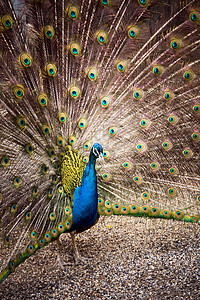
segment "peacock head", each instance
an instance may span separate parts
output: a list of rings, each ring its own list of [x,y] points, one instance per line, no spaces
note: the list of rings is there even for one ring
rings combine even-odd
[[[103,148],[99,143],[95,143],[92,147],[91,150],[90,155],[94,157],[96,159],[103,155]]]

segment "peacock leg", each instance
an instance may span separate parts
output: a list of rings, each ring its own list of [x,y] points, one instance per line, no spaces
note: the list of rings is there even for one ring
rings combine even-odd
[[[82,257],[79,253],[78,250],[78,248],[75,241],[75,233],[73,232],[70,233],[72,240],[73,248],[74,252],[74,256],[75,264],[82,263],[87,263],[92,259]]]
[[[61,252],[61,246],[62,244],[60,240],[59,241],[59,237],[56,241],[57,254],[57,258],[55,263],[52,268],[53,269],[60,267],[60,270],[61,268],[64,272],[65,270],[65,266],[71,265],[70,263],[66,263],[62,258],[60,254]]]

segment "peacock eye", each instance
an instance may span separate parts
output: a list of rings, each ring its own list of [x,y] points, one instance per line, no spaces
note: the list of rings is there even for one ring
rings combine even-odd
[[[166,101],[168,101],[168,102],[173,100],[175,96],[173,92],[169,90],[167,90],[165,91],[163,96]]]
[[[56,215],[55,212],[51,212],[49,216],[50,220],[52,220],[52,221],[56,219]]]
[[[19,116],[18,118],[17,116],[16,122],[18,126],[21,130],[25,129],[26,125],[26,121],[24,117],[23,116]]]
[[[69,89],[69,93],[73,100],[74,98],[75,100],[79,98],[81,93],[80,94],[80,89],[79,88],[75,86],[71,86]]]
[[[160,168],[160,164],[157,162],[152,162],[150,165],[152,171],[155,172],[159,170]]]
[[[134,99],[138,101],[142,100],[142,99],[144,95],[144,94],[143,90],[139,89],[134,89],[133,94]]]
[[[162,147],[167,151],[169,151],[172,147],[173,146],[171,142],[168,140],[167,140],[162,143]]]
[[[176,189],[172,188],[169,188],[167,192],[169,193],[167,194],[173,197],[176,196],[176,192],[177,194]]]
[[[110,152],[108,150],[104,150],[103,152],[103,156],[106,160],[107,159],[110,157]]]
[[[193,110],[195,113],[199,113],[200,111],[200,104],[196,104],[193,108]]]
[[[29,143],[24,146],[25,150],[28,154],[32,154],[34,150],[33,146]]]
[[[198,21],[199,21],[200,17],[200,13],[197,11],[192,11],[189,16],[190,21],[192,21],[194,23]]]
[[[136,148],[137,152],[143,154],[147,149],[147,145],[145,144],[147,143],[141,142],[136,144]]]
[[[108,36],[106,32],[101,30],[102,31],[98,31],[96,34],[96,38],[98,42],[98,43],[102,45],[107,43],[108,41]]]
[[[10,15],[4,15],[1,19],[3,27],[6,29],[11,29],[13,25],[13,20]]]
[[[140,6],[145,7],[147,7],[151,1],[152,0],[138,0],[138,4],[139,2]]]
[[[146,192],[143,192],[141,195],[141,199],[143,200],[147,200],[146,201],[150,199],[150,194]]]
[[[200,133],[198,132],[194,132],[192,135],[192,139],[196,142],[200,140]]]
[[[127,68],[127,62],[125,61],[119,61],[117,64],[117,70],[122,73],[126,72]]]
[[[64,124],[66,122],[67,118],[67,114],[64,112],[60,112],[58,115],[58,119],[61,124]]]
[[[68,16],[71,20],[75,20],[77,19],[79,15],[79,11],[78,7],[71,5],[66,9],[66,12]]]
[[[70,145],[74,145],[77,141],[77,139],[74,135],[70,135],[72,136],[69,136],[68,140]]]
[[[86,129],[87,127],[87,119],[85,118],[80,118],[77,123],[78,123],[78,127],[82,130],[82,129]]]
[[[11,90],[13,95],[17,100],[21,100],[24,96],[24,87],[20,85],[15,85],[13,86],[12,86]]]
[[[155,65],[153,68],[153,74],[157,76],[162,75],[164,71],[164,67],[160,65]]]
[[[76,57],[79,55],[80,55],[81,50],[80,45],[74,42],[70,44],[69,49],[71,54]]]
[[[108,108],[110,106],[111,102],[111,101],[110,97],[106,96],[105,96],[100,100],[101,102],[101,106],[104,108]]]
[[[193,71],[192,70],[188,70],[183,74],[183,78],[187,81],[191,82],[195,77],[195,75]]]
[[[46,64],[45,69],[45,70],[48,76],[52,77],[56,76],[57,73],[57,69],[55,65],[50,63],[51,64]]]
[[[109,6],[109,0],[100,0],[100,3],[104,6]]]
[[[180,50],[182,47],[182,41],[179,39],[173,39],[172,41],[171,39],[170,46],[173,50]]]
[[[2,167],[8,167],[10,163],[10,160],[8,156],[6,155],[5,155],[1,158],[0,163]]]
[[[191,149],[189,148],[187,148],[182,151],[184,152],[182,152],[185,158],[189,158],[192,157],[193,153]]]
[[[133,168],[133,166],[131,162],[126,161],[126,163],[125,161],[122,165],[124,169],[129,170]]]
[[[41,129],[44,135],[47,135],[51,133],[51,130],[49,125],[47,124],[43,124]]]
[[[115,136],[116,135],[118,131],[117,127],[113,126],[109,128],[109,133],[111,136]]]
[[[46,26],[45,26],[43,30],[46,37],[46,38],[51,39],[54,37],[55,33],[54,28],[52,26],[48,25]]]
[[[13,204],[10,209],[10,213],[13,214],[15,214],[17,211],[17,205],[15,204]]]
[[[21,55],[20,53],[19,60],[20,64],[24,67],[30,67],[32,63],[32,57],[27,53],[22,53]]]
[[[56,153],[55,154],[55,149],[52,147],[51,146],[48,150],[48,152],[49,156],[53,158],[54,157]]]
[[[172,167],[169,169],[169,173],[173,176],[178,174],[179,172],[177,168],[178,167]]]
[[[139,185],[141,184],[143,180],[142,177],[138,176],[134,176],[133,179],[136,184]]]
[[[107,172],[102,175],[103,181],[108,182],[111,180],[111,174]]]
[[[145,129],[149,128],[150,124],[150,121],[147,119],[142,119],[140,122],[140,126],[144,129]]]
[[[132,26],[132,25],[128,27],[128,36],[132,39],[136,39],[139,35],[139,28],[135,26]]]
[[[90,81],[96,81],[98,78],[98,72],[96,68],[89,68],[88,72],[87,70],[87,75]]]

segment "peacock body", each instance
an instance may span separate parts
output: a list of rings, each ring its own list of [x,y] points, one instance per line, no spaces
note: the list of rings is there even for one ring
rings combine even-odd
[[[200,212],[199,132],[200,102],[199,96],[200,86],[199,78],[200,56],[200,1],[168,1],[92,0],[72,1],[34,0],[0,1],[0,156],[0,238],[2,250],[7,246],[7,255],[1,264],[0,283],[23,261],[38,250],[56,239],[64,232],[81,232],[93,226],[100,215],[110,216],[110,214],[169,219],[198,223]],[[98,162],[99,155],[104,157],[104,162]]]

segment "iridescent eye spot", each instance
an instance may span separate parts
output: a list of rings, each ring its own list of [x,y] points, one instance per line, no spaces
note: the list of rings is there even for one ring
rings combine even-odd
[[[117,65],[117,70],[122,73],[124,73],[127,69],[127,62],[125,61],[119,61]]]
[[[8,29],[12,28],[13,24],[13,20],[10,15],[6,15],[2,16],[1,20],[1,24],[2,24],[4,28],[8,30]]]
[[[190,21],[194,23],[198,21],[199,21],[200,17],[200,13],[197,11],[192,11],[189,16]]]
[[[98,77],[98,72],[96,68],[90,68],[87,73],[87,75],[89,79],[89,80],[94,81],[96,81]]]
[[[198,132],[194,132],[192,135],[192,139],[196,142],[200,140],[200,133]]]
[[[193,153],[191,149],[187,148],[183,150],[183,153],[184,157],[189,158],[193,155]]]
[[[104,6],[109,6],[109,0],[100,0],[100,3]]]
[[[170,47],[174,50],[180,50],[182,47],[182,41],[179,39],[173,39],[170,43]]]
[[[195,113],[199,113],[200,111],[200,104],[198,104],[194,106],[193,109]]]
[[[139,33],[139,28],[135,26],[132,25],[128,27],[128,34],[129,38],[134,39],[136,39],[138,37]]]

